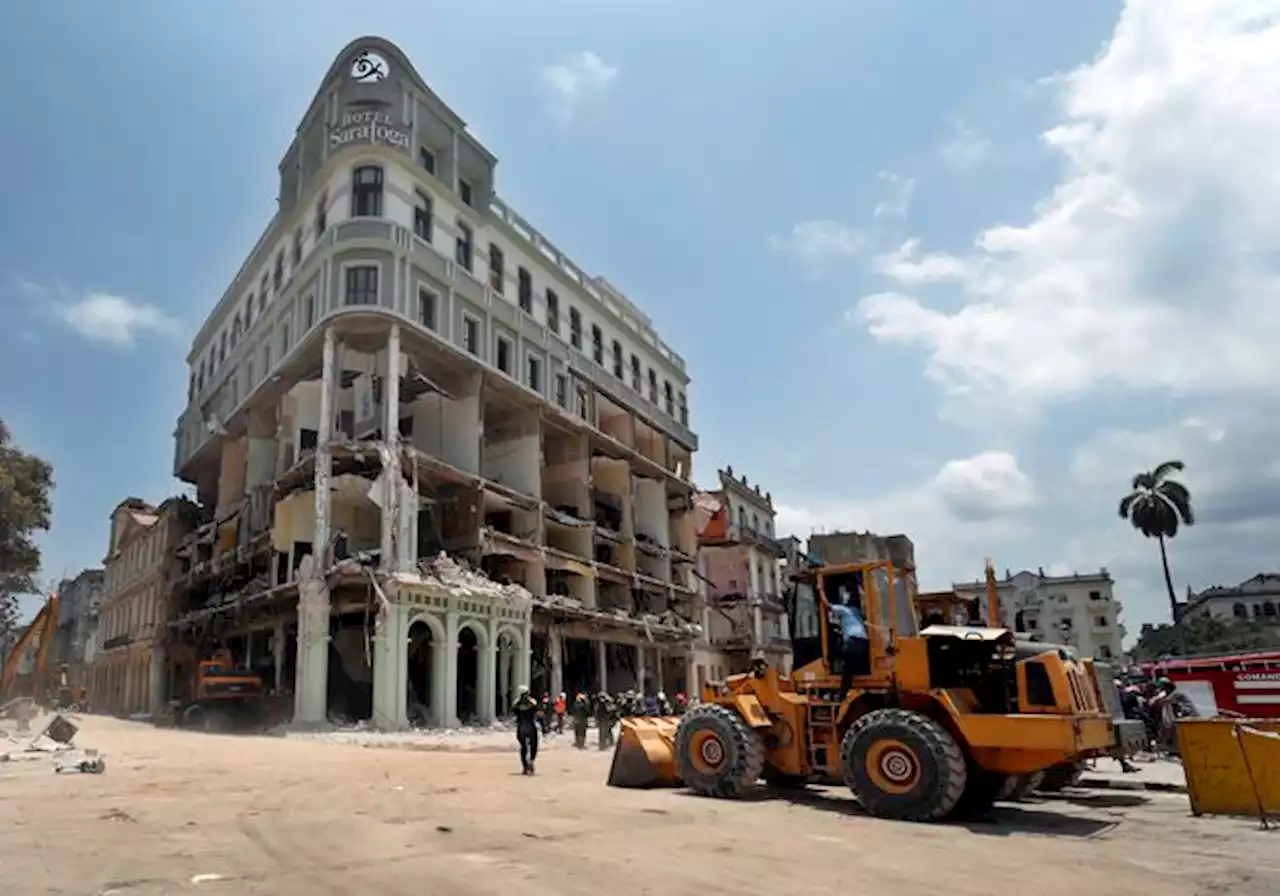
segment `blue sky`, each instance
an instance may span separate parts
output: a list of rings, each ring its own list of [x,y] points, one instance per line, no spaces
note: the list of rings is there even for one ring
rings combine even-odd
[[[1280,303],[1274,301],[1280,116],[1271,100],[1280,81],[1275,2],[900,2],[702,3],[650,0],[610,4],[551,0],[538,4],[223,0],[213,17],[188,4],[135,0],[127,17],[105,4],[30,4],[0,9],[0,49],[22,72],[0,96],[7,187],[0,208],[0,410],[18,440],[56,465],[56,526],[45,542],[47,574],[56,577],[101,562],[111,507],[129,493],[157,500],[171,492],[172,430],[185,396],[187,345],[273,212],[278,159],[334,54],[360,33],[390,38],[498,157],[498,192],[589,270],[606,276],[642,306],[691,366],[691,421],[702,438],[701,479],[726,462],[774,492],[783,531],[847,528],[910,533],[926,586],[979,575],[985,554],[1003,568],[1112,569],[1130,630],[1166,612],[1155,550],[1116,520],[1115,504],[1134,471],[1180,456],[1206,521],[1179,538],[1172,555],[1178,587],[1235,582],[1275,565],[1278,460],[1273,413]]]

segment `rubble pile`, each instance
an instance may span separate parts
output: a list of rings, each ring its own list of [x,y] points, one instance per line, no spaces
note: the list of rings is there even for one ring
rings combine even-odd
[[[485,598],[499,598],[514,602],[528,602],[534,599],[532,595],[524,586],[513,583],[504,584],[497,582],[482,573],[442,552],[432,560],[420,560],[418,566],[424,578],[433,579],[445,587],[461,595]]]
[[[394,748],[427,750],[486,751],[493,749],[510,749],[514,728],[510,721],[497,720],[487,725],[465,725],[455,728],[416,728],[406,731],[381,731],[369,720],[353,722],[333,718],[328,725],[319,730],[297,731],[281,728],[271,733],[290,738],[337,745],[359,746],[371,748]]]

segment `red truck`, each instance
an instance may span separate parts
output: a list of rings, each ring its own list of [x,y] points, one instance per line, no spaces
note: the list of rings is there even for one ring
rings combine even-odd
[[[1235,715],[1256,718],[1280,718],[1280,650],[1204,657],[1170,659],[1141,665],[1152,676],[1169,678],[1191,700],[1200,716]]]

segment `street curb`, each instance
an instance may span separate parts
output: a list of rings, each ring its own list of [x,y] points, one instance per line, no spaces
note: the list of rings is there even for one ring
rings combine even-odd
[[[1086,778],[1081,779],[1077,786],[1082,788],[1123,790],[1134,791],[1145,791],[1186,794],[1187,790],[1186,785],[1162,782],[1125,781],[1106,778]]]

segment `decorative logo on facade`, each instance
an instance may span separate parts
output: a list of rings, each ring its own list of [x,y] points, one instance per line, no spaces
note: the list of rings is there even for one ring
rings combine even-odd
[[[389,68],[385,59],[375,51],[366,50],[360,52],[353,60],[351,70],[351,78],[358,83],[376,83],[385,79],[389,73]]]
[[[409,133],[397,126],[391,114],[383,110],[359,108],[345,111],[337,126],[330,134],[330,148],[336,151],[349,144],[358,143],[368,143],[387,146],[408,152],[411,142]]]

